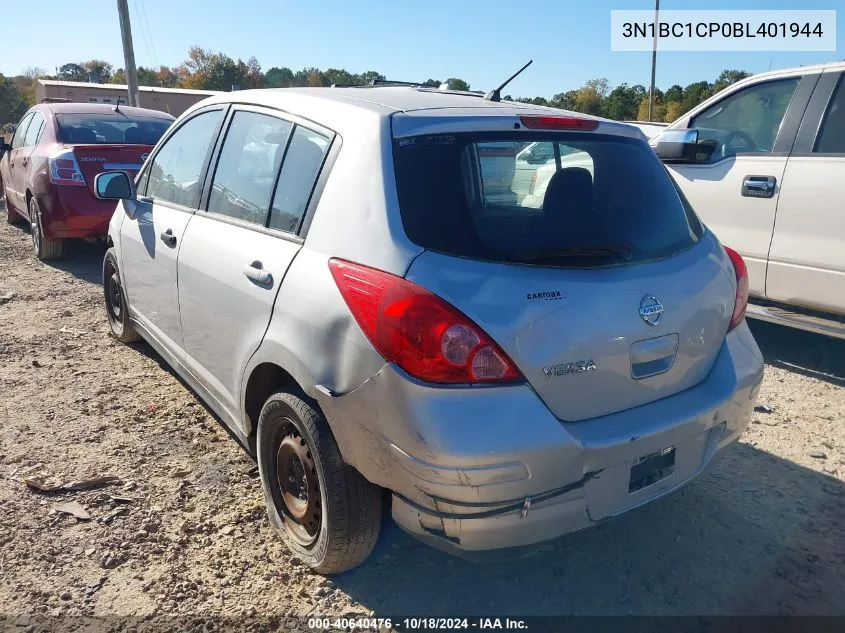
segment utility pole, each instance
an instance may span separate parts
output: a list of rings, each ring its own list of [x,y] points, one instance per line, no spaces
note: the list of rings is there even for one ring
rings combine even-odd
[[[655,92],[656,58],[657,54],[658,32],[659,0],[655,0],[655,7],[654,34],[652,58],[651,73],[651,78],[649,96],[648,119],[649,122],[653,121],[654,110]]]
[[[117,0],[125,63],[125,73],[127,78],[128,90],[128,106],[138,106],[138,88],[137,71],[135,63],[130,21],[127,0]]]

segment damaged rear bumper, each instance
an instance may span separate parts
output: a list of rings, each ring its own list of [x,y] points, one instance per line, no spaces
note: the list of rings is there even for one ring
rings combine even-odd
[[[393,491],[392,517],[409,533],[440,548],[467,553],[526,547],[581,529],[669,494],[694,478],[739,437],[747,425],[762,377],[762,357],[745,323],[728,336],[709,376],[699,386],[643,406],[572,424],[556,419],[528,385],[472,388],[444,388],[416,383],[390,364],[353,392],[340,396],[318,389],[315,394],[332,428],[344,458],[372,482]],[[660,467],[644,482],[637,479],[641,470],[633,468],[653,456]]]

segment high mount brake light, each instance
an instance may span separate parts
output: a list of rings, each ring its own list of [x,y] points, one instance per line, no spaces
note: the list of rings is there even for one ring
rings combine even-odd
[[[521,374],[507,354],[474,323],[450,304],[429,291],[400,277],[375,269],[338,259],[330,259],[329,267],[342,296],[360,327],[376,349],[387,361],[395,363],[410,375],[427,382],[448,384],[505,383],[522,380]]]
[[[734,268],[737,283],[736,290],[735,303],[728,330],[729,332],[736,328],[742,321],[745,317],[749,296],[749,285],[747,269],[746,265],[743,259],[737,252],[730,248],[724,247],[731,261]]]
[[[524,127],[530,129],[537,129],[556,130],[560,129],[590,131],[594,130],[599,126],[599,121],[592,119],[588,119],[577,117],[549,115],[522,115],[519,118]]]

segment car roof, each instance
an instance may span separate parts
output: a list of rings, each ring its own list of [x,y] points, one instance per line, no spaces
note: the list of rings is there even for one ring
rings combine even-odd
[[[35,108],[51,111],[58,114],[68,113],[69,114],[111,114],[115,113],[115,104],[109,104],[79,103],[78,102],[66,103],[53,103],[38,104]],[[165,112],[150,109],[120,105],[118,109],[120,113],[130,116],[154,118],[173,120],[173,116]]]
[[[431,118],[513,117],[532,114],[566,116],[598,120],[603,123],[603,131],[630,136],[632,127],[611,120],[561,109],[509,101],[497,102],[486,100],[478,93],[405,86],[363,86],[359,87],[317,88],[285,88],[246,90],[219,94],[197,104],[190,110],[216,103],[240,103],[258,105],[281,109],[341,132],[345,126],[351,125],[348,115],[359,116],[363,113],[385,119],[399,114],[410,117]]]

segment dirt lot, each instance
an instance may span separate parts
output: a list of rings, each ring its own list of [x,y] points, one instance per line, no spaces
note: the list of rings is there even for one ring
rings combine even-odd
[[[0,296],[13,292],[0,303],[0,615],[20,619],[16,630],[25,631],[29,615],[139,616],[185,614],[212,618],[261,614],[490,614],[845,614],[845,344],[760,323],[752,326],[769,362],[760,399],[772,412],[758,412],[738,448],[701,479],[671,497],[627,516],[551,544],[538,556],[517,562],[471,563],[439,553],[412,540],[387,519],[376,551],[363,567],[330,580],[312,574],[290,556],[265,519],[259,481],[253,461],[147,345],[124,346],[109,338],[102,301],[99,270],[104,248],[79,243],[64,260],[50,266],[34,260],[27,231],[7,225],[0,210]],[[22,481],[39,474],[65,481],[115,474],[122,482],[92,490],[48,494],[31,491]],[[59,503],[78,501],[94,519],[83,521],[56,511]]]

